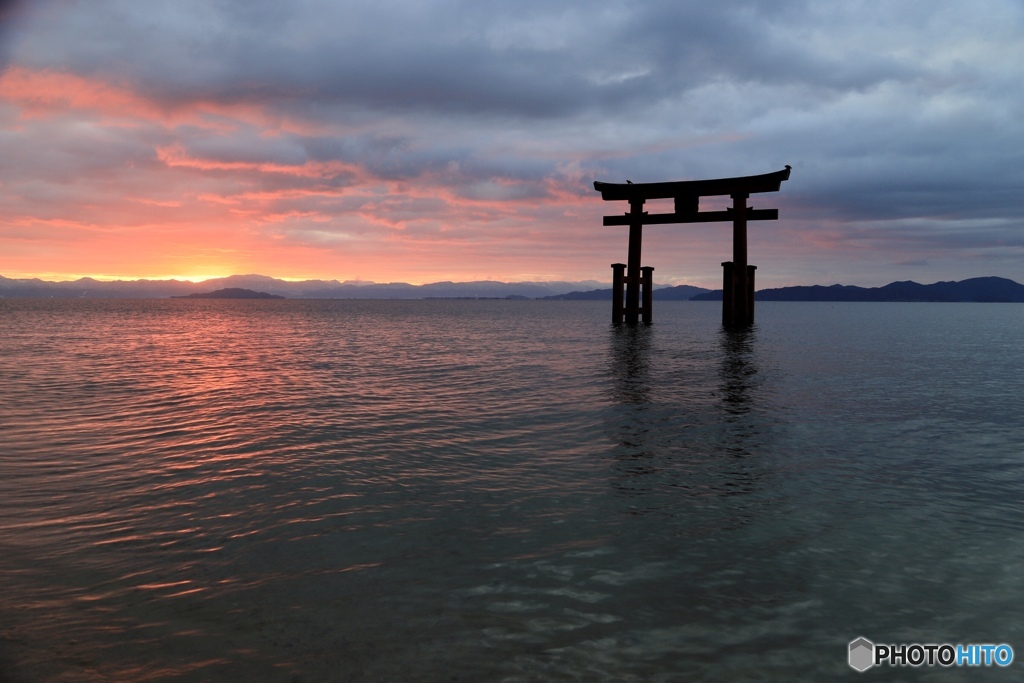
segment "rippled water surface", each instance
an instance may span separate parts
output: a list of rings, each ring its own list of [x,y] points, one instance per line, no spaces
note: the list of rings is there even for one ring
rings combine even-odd
[[[846,645],[858,635],[879,642],[1004,642],[1015,646],[1018,661],[1009,669],[877,669],[862,675],[885,680],[1007,680],[1019,678],[1024,647],[1024,309],[1013,304],[759,304],[757,327],[745,335],[723,333],[716,303],[659,302],[653,327],[612,328],[606,303],[518,301],[383,301],[7,300],[0,302],[0,681],[530,681],[827,680],[856,675],[846,664]]]

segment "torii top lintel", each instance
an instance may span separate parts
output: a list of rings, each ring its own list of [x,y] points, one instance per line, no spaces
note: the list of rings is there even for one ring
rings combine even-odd
[[[656,224],[730,221],[734,218],[732,210],[699,212],[699,197],[706,196],[739,195],[780,191],[782,181],[789,180],[791,168],[788,164],[783,170],[767,174],[729,178],[653,183],[623,184],[594,181],[594,189],[602,193],[602,200],[626,200],[633,204],[643,204],[646,200],[671,198],[675,199],[675,212],[671,214],[629,214],[604,217],[604,225]],[[778,209],[747,209],[745,220],[778,220]],[[633,212],[640,210],[634,206]]]
[[[598,181],[594,182],[595,190],[601,192],[603,200],[627,200],[730,195],[740,193],[759,193],[780,191],[781,182],[789,179],[791,167],[787,165],[783,170],[767,174],[728,178],[687,181],[630,184],[607,183]]]

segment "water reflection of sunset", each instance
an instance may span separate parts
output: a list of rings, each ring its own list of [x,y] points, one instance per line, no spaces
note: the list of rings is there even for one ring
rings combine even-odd
[[[846,665],[813,637],[854,612],[884,633],[915,609],[935,610],[935,590],[917,577],[936,570],[957,587],[942,613],[965,625],[981,610],[1002,629],[1013,627],[989,591],[971,587],[1020,560],[1013,492],[1020,488],[1015,354],[1021,320],[980,304],[938,317],[928,305],[832,307],[765,303],[755,333],[736,337],[724,333],[715,303],[664,302],[652,327],[610,327],[605,302],[476,301],[0,299],[0,374],[6,379],[0,455],[0,607],[16,664],[26,680],[266,680],[268,671],[311,680],[397,679],[416,669],[439,681],[457,671],[476,681],[530,675],[586,679],[597,650],[616,681],[731,663],[740,631],[759,668],[776,666],[779,680],[794,680],[792,662],[819,659],[821,671]],[[867,569],[891,587],[874,602],[848,601]],[[948,554],[964,528],[986,547],[985,557]],[[776,658],[780,622],[795,633],[790,656]],[[893,522],[893,500],[915,513],[909,526]],[[903,327],[925,332],[914,343],[892,345]],[[871,327],[888,314],[893,335]],[[707,657],[687,658],[696,642]]]

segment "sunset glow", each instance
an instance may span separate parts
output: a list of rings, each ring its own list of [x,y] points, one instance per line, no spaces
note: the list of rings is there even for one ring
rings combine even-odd
[[[875,285],[897,279],[946,280],[990,274],[1021,279],[1024,253],[1019,206],[1020,95],[1006,84],[1019,77],[1021,8],[997,1],[967,15],[956,3],[920,3],[916,12],[883,17],[875,6],[797,14],[760,7],[747,16],[725,8],[637,6],[615,20],[589,10],[517,12],[516,23],[500,11],[467,14],[464,32],[442,27],[432,11],[346,8],[338,36],[323,28],[341,10],[326,6],[287,9],[287,38],[233,4],[203,11],[204,27],[114,3],[98,8],[42,1],[5,15],[0,83],[0,275],[17,278],[201,279],[254,272],[281,278],[425,282],[444,280],[609,280],[609,264],[624,257],[625,232],[602,227],[601,216],[623,210],[602,202],[591,186],[594,180],[646,182],[765,173],[792,164],[793,178],[770,202],[782,219],[750,230],[751,257],[763,286],[835,282]],[[644,243],[658,283],[715,286],[730,248],[727,225],[648,227]],[[762,32],[774,40],[732,44],[728,26]],[[374,46],[360,48],[344,38],[351,30]],[[628,50],[603,50],[617,34]],[[707,69],[697,45],[704,45],[715,67]],[[379,33],[381,14],[388,14],[389,34]],[[629,33],[643,30],[646,41],[627,40]],[[718,29],[694,33],[693,22]],[[568,27],[556,41],[550,28]],[[871,53],[859,46],[870,35]]]

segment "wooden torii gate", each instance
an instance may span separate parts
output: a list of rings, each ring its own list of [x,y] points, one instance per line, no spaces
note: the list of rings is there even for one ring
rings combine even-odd
[[[603,200],[627,200],[631,206],[628,214],[603,217],[603,226],[629,225],[628,264],[613,263],[613,323],[636,324],[642,316],[644,324],[652,321],[652,267],[641,267],[642,225],[731,221],[733,225],[733,261],[723,263],[723,324],[730,328],[751,325],[754,315],[754,266],[747,263],[747,222],[753,220],[778,220],[778,209],[754,209],[745,205],[750,194],[780,191],[781,182],[789,179],[791,167],[787,165],[783,170],[761,175],[729,178],[672,182],[625,184],[594,182],[595,190],[601,192]],[[699,211],[699,197],[731,195],[734,206],[723,211]],[[674,198],[674,213],[650,214],[642,210],[646,200]],[[643,291],[643,302],[641,306],[641,284]]]

